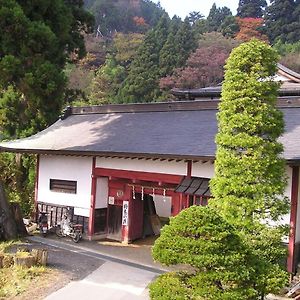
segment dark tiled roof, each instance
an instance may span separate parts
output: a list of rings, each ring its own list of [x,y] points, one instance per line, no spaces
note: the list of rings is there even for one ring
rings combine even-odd
[[[300,96],[300,74],[295,72],[284,66],[278,63],[278,75],[281,75],[290,81],[283,81],[278,92],[280,97],[293,96]],[[218,84],[220,85],[202,88],[188,89],[182,89],[176,88],[172,89],[171,93],[179,99],[187,99],[194,100],[192,99],[211,98],[221,98],[222,84]]]
[[[189,177],[184,177],[180,184],[176,187],[175,192],[183,193],[191,195],[203,195],[210,196],[209,182],[209,178],[195,177],[187,178]]]
[[[299,82],[300,82],[300,74],[290,69],[279,63],[277,65],[278,68],[278,72],[281,74],[291,76],[291,79],[295,80]]]
[[[37,153],[51,153],[87,155],[152,157],[188,159],[214,159],[216,147],[214,139],[217,131],[216,111],[218,101],[193,101],[189,102],[163,103],[139,105],[132,105],[80,108],[72,109],[69,116],[57,122],[45,130],[31,137],[0,144],[0,150],[7,151]],[[286,131],[281,140],[285,147],[284,156],[287,160],[300,160],[300,108],[299,99],[292,104],[286,101],[281,106],[284,113],[286,125]]]
[[[221,97],[222,87],[223,86],[215,86],[211,87],[208,87],[196,89],[174,89],[171,91],[173,95],[179,99],[189,99],[193,100],[194,99],[209,98],[213,98],[217,99]],[[284,82],[283,82],[278,92],[280,97],[289,96],[300,96],[300,83]]]

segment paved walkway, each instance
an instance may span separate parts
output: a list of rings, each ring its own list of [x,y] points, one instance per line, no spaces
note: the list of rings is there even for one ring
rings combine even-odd
[[[92,242],[75,244],[63,239],[42,238],[38,236],[31,236],[29,240],[75,253],[82,256],[104,261],[102,265],[86,277],[78,281],[72,281],[64,287],[48,296],[45,300],[57,300],[96,299],[100,297],[101,300],[122,300],[149,299],[147,286],[155,277],[164,272],[163,267],[157,268],[158,264],[150,263],[147,258],[146,261],[141,262],[142,253],[147,256],[149,254],[136,248],[131,250],[131,258],[134,256],[132,252],[141,252],[137,256],[139,260],[127,259],[123,256],[116,255],[119,251],[125,253],[120,249],[116,249],[117,252],[108,253],[99,251],[98,247],[94,247],[96,244]]]
[[[126,300],[145,299],[149,299],[147,286],[157,274],[152,272],[122,264],[113,262],[106,262],[87,277],[80,281],[73,281],[63,288],[47,297],[46,300],[62,300],[90,299],[113,300]]]

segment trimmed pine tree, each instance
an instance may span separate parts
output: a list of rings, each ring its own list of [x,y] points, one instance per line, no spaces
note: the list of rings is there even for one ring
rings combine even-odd
[[[211,185],[214,198],[214,204],[225,218],[237,226],[244,228],[266,219],[276,221],[288,211],[288,203],[284,195],[286,185],[285,162],[282,157],[283,145],[277,141],[284,131],[283,113],[276,108],[278,84],[271,79],[276,74],[278,53],[262,41],[253,40],[245,43],[233,50],[226,64],[225,79],[222,91],[222,100],[219,107],[218,120],[219,131],[216,138],[217,150],[215,168],[216,173]]]

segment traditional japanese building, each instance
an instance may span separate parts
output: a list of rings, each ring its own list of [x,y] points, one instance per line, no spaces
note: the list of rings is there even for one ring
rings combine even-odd
[[[37,158],[36,203],[39,210],[48,211],[50,225],[55,225],[60,219],[66,207],[71,207],[74,221],[82,223],[89,238],[102,237],[129,242],[147,235],[159,233],[159,217],[164,218],[177,215],[180,211],[192,205],[205,205],[210,201],[209,180],[214,176],[215,144],[215,136],[217,132],[217,115],[220,91],[212,97],[206,94],[207,89],[175,92],[183,99],[187,94],[200,99],[160,103],[113,105],[82,107],[69,107],[58,121],[43,131],[28,138],[0,143],[0,151],[23,153],[35,153]],[[285,193],[291,201],[291,212],[284,221],[291,224],[288,267],[290,272],[294,271],[299,254],[300,236],[300,212],[297,208],[299,201],[300,131],[300,89],[290,94],[290,88],[285,93],[282,86],[278,100],[278,106],[283,112],[286,125],[284,134],[280,139],[284,146],[284,157],[286,161],[286,173],[288,177],[288,185]],[[287,84],[295,84],[288,78],[280,74]],[[195,92],[205,93],[198,97]]]

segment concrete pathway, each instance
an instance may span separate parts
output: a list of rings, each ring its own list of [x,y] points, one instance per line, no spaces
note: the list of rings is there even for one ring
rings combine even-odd
[[[156,268],[155,263],[149,263],[145,249],[131,248],[131,254],[128,258],[124,256],[120,255],[124,250],[118,248],[108,254],[107,252],[102,252],[100,247],[92,247],[93,243],[81,243],[75,244],[63,239],[59,240],[48,238],[42,238],[38,236],[27,237],[30,241],[43,244],[69,252],[78,255],[77,259],[91,258],[101,262],[101,266],[84,278],[76,281],[72,281],[64,287],[45,298],[47,300],[63,300],[90,299],[113,300],[144,300],[149,299],[147,285],[157,276],[165,272],[162,268]],[[131,259],[138,256],[138,260]],[[141,259],[146,256],[146,260]]]
[[[95,271],[82,280],[78,281],[73,281],[66,286],[47,297],[46,300],[62,300],[90,299],[113,300],[122,300],[149,299],[147,287],[149,284],[157,274],[156,273],[133,267],[123,264],[107,261]]]

